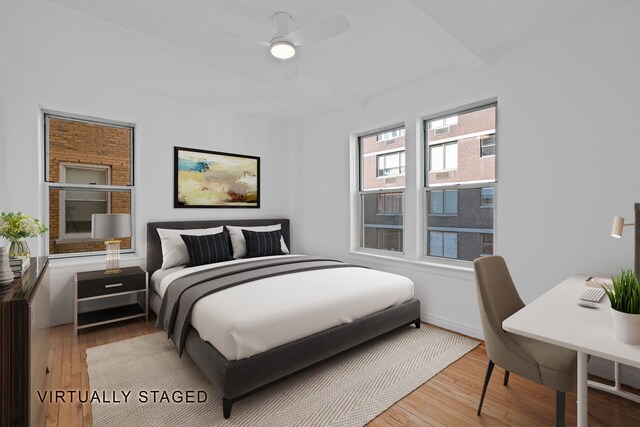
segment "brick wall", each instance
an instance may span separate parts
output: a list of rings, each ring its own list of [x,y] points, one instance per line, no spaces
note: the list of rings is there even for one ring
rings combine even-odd
[[[49,150],[48,179],[52,182],[60,182],[60,162],[88,165],[109,166],[111,185],[131,185],[131,130],[127,128],[122,128],[55,118],[49,118]],[[50,190],[49,240],[50,254],[98,251],[103,251],[105,247],[102,241],[85,241],[69,243],[56,242],[60,236],[60,197],[58,190]],[[130,193],[114,192],[110,194],[111,202],[111,213],[131,213],[131,204]],[[131,238],[122,239],[121,248],[126,249],[131,248]]]

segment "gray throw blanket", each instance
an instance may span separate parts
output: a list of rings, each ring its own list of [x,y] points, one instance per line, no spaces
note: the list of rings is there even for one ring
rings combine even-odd
[[[306,256],[287,257],[272,259],[257,259],[253,261],[216,267],[214,263],[211,269],[195,272],[177,279],[170,284],[164,295],[157,319],[156,326],[166,331],[176,346],[181,357],[190,323],[191,315],[194,304],[203,297],[222,290],[249,282],[271,277],[300,272],[332,268],[359,267],[336,260]]]

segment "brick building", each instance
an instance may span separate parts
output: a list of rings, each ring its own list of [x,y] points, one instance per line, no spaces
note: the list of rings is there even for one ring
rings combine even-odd
[[[105,125],[48,116],[48,181],[64,183],[131,186],[132,144],[132,128]],[[91,213],[131,213],[131,196],[130,192],[71,190],[64,190],[51,189],[49,203],[49,254],[101,251],[105,250],[104,241],[91,239]],[[122,239],[121,248],[126,249],[131,248],[131,238]]]

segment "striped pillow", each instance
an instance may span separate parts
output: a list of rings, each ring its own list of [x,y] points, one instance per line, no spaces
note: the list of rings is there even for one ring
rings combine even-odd
[[[281,249],[281,230],[278,230],[266,232],[259,232],[242,229],[242,232],[246,241],[247,253],[246,257],[250,258],[253,257],[258,257],[274,255],[282,255],[284,254]]]
[[[227,231],[209,235],[180,235],[186,245],[189,256],[189,263],[185,266],[189,267],[214,263],[218,262],[227,261],[232,259],[229,247],[229,237]]]

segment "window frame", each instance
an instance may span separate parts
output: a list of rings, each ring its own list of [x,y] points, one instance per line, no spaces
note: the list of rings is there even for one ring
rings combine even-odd
[[[493,247],[494,249],[495,234],[493,233],[480,233],[480,245],[479,256],[490,256],[494,254],[494,252]],[[487,253],[483,252],[483,247],[487,245],[490,245],[492,249],[492,253]],[[491,243],[487,243],[483,242],[483,237],[485,237],[486,236],[492,236],[492,241]]]
[[[480,158],[486,158],[495,157],[496,147],[496,136],[495,131],[494,133],[485,135],[480,137]],[[485,154],[483,153],[483,149],[488,147],[493,147],[494,154]],[[492,143],[485,146],[483,145],[484,141],[490,139],[494,139]]]
[[[394,177],[405,176],[406,162],[406,153],[404,149],[405,148],[394,151],[381,153],[382,154],[376,154],[376,178],[389,178]],[[394,175],[380,175],[379,173],[381,169],[379,167],[379,162],[380,158],[384,158],[385,168],[382,169],[383,171],[394,168],[386,168],[387,157],[398,155],[398,174]],[[404,164],[402,163],[402,159],[405,159]]]
[[[40,109],[43,134],[42,140],[44,148],[43,163],[43,183],[44,187],[43,200],[44,217],[49,218],[50,212],[50,194],[52,189],[64,192],[68,190],[91,191],[107,191],[109,201],[109,212],[111,208],[111,192],[125,192],[130,194],[130,211],[132,231],[130,249],[121,249],[121,254],[136,253],[136,199],[135,176],[136,167],[135,156],[136,123],[119,121],[46,109]],[[75,184],[49,181],[49,158],[50,154],[49,143],[49,119],[65,120],[114,127],[130,129],[130,157],[131,161],[129,185],[109,185]],[[45,232],[45,255],[51,259],[64,258],[87,257],[104,256],[107,250],[84,252],[80,252],[53,254],[49,254],[50,242],[50,234]],[[67,238],[62,241],[70,243],[93,242],[97,241],[89,237]],[[59,230],[66,226],[63,221],[59,223]],[[59,232],[60,236],[55,241],[59,240],[63,233]],[[71,162],[63,162],[75,165]]]
[[[456,147],[456,158],[457,157],[459,152],[458,147],[459,140],[455,140],[434,144],[428,146],[428,169],[427,173],[432,172],[442,172],[453,171],[458,169],[459,162],[457,158],[456,159],[456,166],[452,168],[447,168],[447,147],[455,145]],[[431,158],[431,149],[442,146],[442,161],[443,169],[433,169]]]

